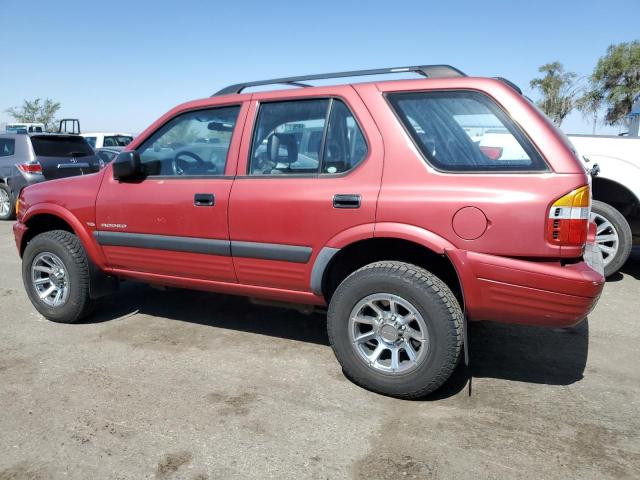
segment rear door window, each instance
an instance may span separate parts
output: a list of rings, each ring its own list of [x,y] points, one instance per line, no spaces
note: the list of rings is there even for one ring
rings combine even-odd
[[[454,92],[424,92],[391,94],[387,97],[401,121],[428,162],[437,169],[447,171],[481,171],[485,172],[498,171],[502,172],[519,171],[543,171],[548,169],[547,165],[516,124],[487,96],[478,92],[464,91]]]
[[[249,175],[311,175],[344,173],[352,169],[364,159],[367,153],[367,146],[362,132],[353,115],[344,102],[338,99],[307,99],[303,100],[264,103],[260,105],[254,133],[249,170]]]
[[[53,136],[32,136],[31,139],[35,155],[39,157],[81,157],[94,155],[94,151],[84,138],[79,136]]]

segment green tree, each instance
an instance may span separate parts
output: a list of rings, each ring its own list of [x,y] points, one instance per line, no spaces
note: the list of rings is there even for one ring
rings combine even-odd
[[[55,102],[48,98],[43,101],[37,97],[34,101],[24,100],[22,107],[11,107],[5,111],[18,122],[33,123],[44,123],[47,131],[57,131],[57,126],[55,116],[61,105],[59,102]]]
[[[558,126],[560,126],[565,117],[574,109],[578,94],[577,75],[572,72],[564,71],[564,67],[560,62],[556,61],[551,63],[545,64],[539,67],[537,70],[545,75],[540,78],[535,78],[530,81],[531,88],[538,91],[541,97],[537,104],[548,117]]]
[[[598,89],[602,92],[607,109],[605,116],[605,122],[611,125],[621,124],[631,111],[633,100],[640,92],[640,40],[632,41],[609,46],[605,55],[599,59],[591,78],[593,83],[597,85]]]
[[[595,136],[598,119],[604,100],[604,95],[602,91],[595,86],[594,86],[583,93],[576,101],[576,107],[582,114],[585,119],[592,120],[592,132]]]

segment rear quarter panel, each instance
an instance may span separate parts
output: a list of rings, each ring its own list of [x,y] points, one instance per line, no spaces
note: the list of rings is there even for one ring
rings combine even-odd
[[[538,257],[578,257],[582,248],[561,248],[546,242],[546,221],[551,203],[559,197],[588,182],[586,172],[569,147],[551,125],[523,97],[501,82],[489,79],[467,78],[457,79],[439,79],[356,85],[356,89],[372,112],[384,139],[385,157],[382,187],[379,199],[376,222],[397,222],[421,227],[451,242],[456,248],[503,256]],[[437,171],[426,162],[385,99],[384,94],[399,91],[451,90],[462,89],[480,91],[490,97],[507,112],[526,134],[550,165],[550,171],[534,173],[450,173]],[[467,240],[457,235],[453,228],[453,218],[460,209],[469,206],[479,208],[487,218],[487,228],[479,238]]]

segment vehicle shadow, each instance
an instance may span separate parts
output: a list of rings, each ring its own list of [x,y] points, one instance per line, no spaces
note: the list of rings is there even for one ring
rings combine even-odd
[[[486,322],[471,323],[469,327],[470,357],[470,368],[461,362],[448,382],[436,392],[423,400],[437,400],[450,397],[459,393],[467,386],[469,378],[487,377],[514,381],[553,385],[568,385],[582,379],[587,359],[589,334],[588,321],[570,329],[554,329]],[[293,310],[253,304],[245,298],[186,290],[171,289],[163,292],[141,284],[126,282],[119,292],[102,300],[95,315],[90,319],[89,323],[105,322],[137,313],[180,321],[328,346],[329,342],[326,331],[326,317],[322,314],[304,314]]]
[[[607,282],[616,282],[621,280],[624,278],[624,274],[628,275],[640,281],[640,247],[634,247],[632,250],[629,258],[625,264],[619,271],[607,278]]]

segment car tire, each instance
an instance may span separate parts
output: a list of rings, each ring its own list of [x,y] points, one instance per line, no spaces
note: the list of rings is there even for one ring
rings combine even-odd
[[[459,304],[449,287],[437,277],[426,270],[414,265],[397,261],[381,261],[367,265],[352,273],[339,285],[330,301],[327,320],[328,335],[333,350],[347,377],[362,388],[382,394],[405,399],[421,398],[437,390],[451,375],[459,361],[463,342],[462,333],[463,315]],[[361,341],[366,335],[370,335],[368,342]],[[370,330],[366,322],[371,322]],[[377,360],[371,361],[377,354]],[[424,341],[417,341],[420,336]]]
[[[10,187],[4,183],[0,183],[0,220],[15,220],[15,200],[13,197]]]
[[[618,210],[606,203],[600,201],[594,200],[592,204],[591,215],[591,219],[596,222],[598,230],[602,230],[600,234],[596,234],[596,243],[600,246],[603,256],[605,277],[608,277],[617,272],[626,262],[631,252],[632,246],[632,234],[631,229],[626,219]]]
[[[22,269],[24,285],[30,300],[38,312],[51,321],[62,323],[77,323],[90,314],[94,305],[90,295],[90,277],[88,260],[84,249],[78,238],[68,231],[55,230],[39,234],[28,243],[23,254]]]

